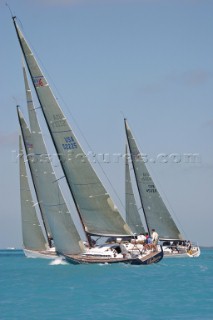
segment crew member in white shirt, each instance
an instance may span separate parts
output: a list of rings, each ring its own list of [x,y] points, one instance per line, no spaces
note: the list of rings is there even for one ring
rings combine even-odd
[[[152,243],[155,245],[159,244],[158,243],[159,236],[157,232],[156,233],[155,229],[152,229]]]
[[[137,238],[139,241],[146,241],[146,236],[145,235],[141,233],[141,234],[138,235]]]

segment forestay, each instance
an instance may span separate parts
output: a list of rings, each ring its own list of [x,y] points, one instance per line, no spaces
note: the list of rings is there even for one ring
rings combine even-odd
[[[173,239],[182,239],[182,236],[171,216],[162,199],[149,173],[143,160],[140,152],[136,144],[135,140],[127,123],[125,119],[125,127],[127,139],[132,161],[133,166],[138,189],[140,198],[146,221],[149,232],[154,227],[157,231],[160,238]]]
[[[62,166],[71,192],[86,232],[98,235],[130,235],[131,231],[118,211],[112,200],[96,174],[75,136],[56,100],[30,49],[14,19],[15,26],[21,47],[42,109],[57,152],[60,157]]]
[[[23,245],[25,249],[39,251],[47,249],[48,245],[43,234],[42,229],[37,216],[35,207],[29,185],[26,167],[25,164],[23,151],[21,137],[19,134],[19,152],[20,184],[20,188],[21,210],[22,232],[23,241]]]

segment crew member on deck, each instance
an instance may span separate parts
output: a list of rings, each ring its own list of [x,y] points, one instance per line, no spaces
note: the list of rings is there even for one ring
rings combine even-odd
[[[159,236],[157,232],[154,230],[156,229],[152,229],[152,241],[154,245],[157,245],[158,243]]]

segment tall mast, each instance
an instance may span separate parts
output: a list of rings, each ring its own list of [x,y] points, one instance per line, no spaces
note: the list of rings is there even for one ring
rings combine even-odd
[[[132,186],[130,170],[128,156],[127,143],[125,146],[125,200],[126,216],[126,220],[132,231],[136,234],[144,233],[145,231],[136,203],[136,202]]]
[[[147,219],[144,206],[142,198],[142,194],[141,194],[137,178],[136,180],[136,183],[138,191],[140,197],[141,205],[143,211],[146,224],[149,235],[151,234]],[[127,140],[128,146],[130,151],[131,159],[134,160],[131,158],[133,157],[130,146],[127,132],[127,121],[125,117],[124,119],[125,129]],[[136,177],[136,170],[134,161],[133,161],[132,160],[133,169]]]

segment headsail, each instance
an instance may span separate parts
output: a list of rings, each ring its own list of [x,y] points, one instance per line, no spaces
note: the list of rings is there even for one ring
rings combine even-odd
[[[56,100],[35,58],[22,33],[18,27],[14,18],[14,23],[23,54],[31,76],[44,116],[57,152],[60,157],[62,166],[71,192],[82,223],[86,232],[91,234],[100,235],[130,235],[131,231],[118,211],[109,195],[93,169],[75,136]]]
[[[42,199],[42,190],[40,187],[40,182],[37,173],[36,163],[34,159],[33,143],[30,130],[29,129],[18,107],[17,109],[18,117],[21,130],[24,144],[26,152],[28,162],[30,171],[31,172],[32,180],[38,201],[38,205],[40,209],[42,219],[44,227],[48,241],[49,246],[51,247],[51,242],[52,236],[51,232],[47,218],[47,215],[43,206],[43,202],[38,199]]]
[[[149,232],[150,232],[152,228],[156,229],[160,237],[160,238],[171,239],[182,239],[182,236],[175,223],[173,219],[165,205],[156,187],[148,171],[137,146],[135,140],[125,118],[125,127],[127,139],[132,161],[133,166],[138,189],[140,198],[146,221]]]
[[[83,247],[80,237],[72,219],[64,199],[56,177],[51,164],[41,132],[32,100],[31,92],[28,83],[26,73],[24,68],[24,76],[27,99],[27,103],[30,123],[31,133],[19,109],[18,114],[24,140],[26,139],[26,151],[29,158],[29,163],[31,168],[33,179],[37,188],[38,200],[47,222],[54,240],[54,244],[58,252],[66,254],[76,254],[82,252],[81,247]]]
[[[20,179],[20,188],[21,210],[22,231],[23,245],[25,249],[38,251],[45,250],[48,246],[44,237],[41,226],[38,219],[33,199],[31,193],[28,180],[27,172],[24,160],[23,148],[22,147],[21,135],[19,135],[19,157]]]
[[[140,215],[139,214],[132,186],[130,172],[129,163],[128,158],[127,147],[126,145],[125,160],[125,189],[126,217],[127,224],[128,224],[133,232],[137,234],[143,233],[145,232]]]

